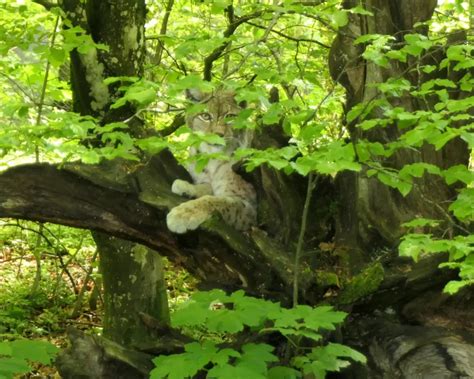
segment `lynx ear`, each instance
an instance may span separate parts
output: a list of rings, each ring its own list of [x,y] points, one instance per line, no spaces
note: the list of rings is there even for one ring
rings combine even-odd
[[[194,89],[186,89],[185,93],[188,100],[195,102],[201,102],[208,97],[208,94],[203,93],[202,91],[196,88],[192,88]]]

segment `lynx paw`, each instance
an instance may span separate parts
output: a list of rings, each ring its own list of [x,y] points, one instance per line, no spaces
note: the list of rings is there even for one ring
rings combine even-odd
[[[183,196],[192,196],[192,189],[193,185],[186,181],[180,179],[176,179],[173,183],[171,189],[172,192],[178,195]]]
[[[186,232],[190,230],[195,230],[204,222],[211,217],[209,213],[197,208],[192,206],[191,202],[193,201],[181,204],[170,211],[167,216],[167,225],[169,230],[175,233],[181,234]]]
[[[212,195],[212,188],[209,183],[193,184],[183,180],[177,178],[173,183],[171,188],[172,192],[181,196],[185,196],[193,198],[197,198],[208,195]]]

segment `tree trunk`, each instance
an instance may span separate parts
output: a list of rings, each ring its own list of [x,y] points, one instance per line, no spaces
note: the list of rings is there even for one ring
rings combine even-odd
[[[105,85],[102,80],[111,76],[141,76],[143,71],[144,49],[145,2],[141,0],[124,0],[112,2],[93,0],[85,1],[65,0],[63,6],[66,16],[74,26],[80,26],[90,34],[95,43],[104,44],[109,47],[107,51],[94,48],[83,54],[76,50],[71,53],[71,79],[75,111],[83,115],[94,115],[105,123],[121,121],[133,116],[134,112],[133,106],[129,104],[116,110],[109,108],[116,88]],[[161,258],[156,252],[142,245],[99,233],[94,233],[94,238],[97,244],[104,290],[104,312],[103,337],[127,348],[150,345],[156,337],[139,315],[143,314],[158,320],[165,325],[169,323],[169,316],[166,289]],[[87,342],[93,351],[96,338],[72,338],[73,347],[67,350],[58,361],[58,369],[66,378],[84,374],[84,363],[80,358],[81,350]],[[124,370],[124,364],[108,365],[106,370],[104,364],[88,365],[92,368],[88,375],[100,377],[142,377],[145,372]],[[135,118],[129,124],[131,134],[137,137],[143,135],[143,125]]]
[[[347,374],[349,378],[445,378],[474,377],[474,351],[471,320],[474,309],[469,303],[473,292],[469,290],[450,298],[440,293],[452,273],[438,270],[436,265],[441,261],[437,256],[426,259],[407,271],[403,269],[404,262],[394,257],[385,257],[383,262],[384,278],[377,290],[363,300],[352,301],[352,319],[347,328],[347,341],[366,353],[369,359],[369,365]],[[356,274],[371,258],[371,252],[381,248],[396,248],[404,231],[402,223],[418,217],[446,219],[448,200],[455,196],[455,191],[438,176],[426,174],[414,183],[413,190],[405,197],[373,177],[369,178],[365,169],[358,173],[345,172],[336,179],[336,187],[340,205],[336,219],[336,251],[346,257],[346,268]],[[331,48],[330,67],[332,77],[345,87],[347,96],[346,114],[357,104],[370,102],[380,97],[376,84],[391,78],[405,78],[413,84],[423,82],[424,78],[409,68],[413,61],[404,62],[392,61],[385,68],[363,59],[363,44],[354,44],[355,39],[364,34],[377,34],[395,36],[397,42],[404,42],[403,36],[409,33],[425,33],[425,27],[417,27],[416,24],[430,19],[437,4],[436,0],[367,0],[363,1],[345,0],[342,5],[347,9],[360,5],[374,14],[370,16],[349,13],[349,24],[341,29]],[[431,163],[443,169],[459,164],[468,165],[469,151],[463,140],[455,139],[437,152],[432,145],[425,144],[418,150],[401,149],[383,162],[384,166],[398,169],[415,162]],[[388,142],[395,141],[403,132],[395,125],[363,131],[356,128],[357,120],[347,125],[352,141]],[[389,99],[393,106],[399,106],[410,112],[427,107],[408,94]],[[383,110],[375,108],[368,118],[383,118]],[[441,59],[439,53],[426,56],[424,61],[437,58],[432,64],[437,64]],[[357,278],[366,285],[371,282],[363,276],[370,271],[365,269]],[[453,98],[463,98],[469,94],[453,91],[449,94]],[[351,291],[351,284],[342,293]]]
[[[142,245],[95,232],[94,237],[98,247],[104,291],[104,305],[103,336],[124,346],[136,348],[152,344],[156,337],[150,331],[140,315],[144,313],[152,316],[166,325],[169,323],[169,315],[162,259],[156,252]]]
[[[426,174],[416,182],[411,192],[405,198],[396,190],[385,185],[374,177],[367,177],[366,169],[359,173],[345,173],[338,178],[337,184],[341,204],[337,221],[336,241],[340,247],[349,246],[351,251],[358,252],[371,250],[378,246],[395,246],[404,231],[401,224],[421,215],[426,218],[445,219],[447,199],[451,199],[455,194],[452,188],[448,187],[440,177]],[[330,56],[330,68],[332,76],[345,87],[347,95],[346,112],[358,103],[367,103],[380,97],[375,85],[384,82],[390,78],[405,78],[414,84],[424,80],[408,69],[412,62],[391,61],[388,67],[381,67],[362,58],[363,44],[354,44],[355,39],[365,34],[376,34],[396,36],[398,42],[402,42],[405,34],[416,32],[423,32],[424,28],[415,29],[415,24],[431,19],[437,0],[404,0],[393,2],[382,0],[365,0],[363,7],[372,12],[375,16],[364,16],[349,13],[350,23],[340,31],[332,46]],[[404,165],[419,162],[429,163],[445,168],[458,164],[468,165],[469,153],[466,143],[456,138],[439,151],[435,151],[433,146],[426,144],[417,151],[402,148],[384,162],[385,166],[400,170]],[[365,140],[384,143],[396,140],[403,133],[395,125],[374,129],[364,132],[350,123],[348,127],[353,141]],[[409,112],[422,108],[420,101],[408,95],[390,99],[393,106],[401,106]],[[345,0],[344,7],[348,9],[359,5],[359,1]],[[383,118],[381,109],[375,109],[370,116]],[[450,94],[454,98],[466,95],[460,92]],[[353,262],[359,268],[361,263]]]

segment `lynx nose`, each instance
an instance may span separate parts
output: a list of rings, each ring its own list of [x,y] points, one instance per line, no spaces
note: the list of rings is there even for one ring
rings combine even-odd
[[[219,123],[217,124],[216,124],[213,132],[219,136],[224,137],[226,134],[226,125],[224,124]]]

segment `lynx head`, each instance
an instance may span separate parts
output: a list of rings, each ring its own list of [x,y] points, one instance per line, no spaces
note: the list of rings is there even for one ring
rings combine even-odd
[[[230,152],[234,151],[238,146],[249,146],[251,137],[248,130],[243,130],[233,129],[232,124],[233,120],[243,108],[235,100],[235,92],[227,90],[217,90],[211,93],[204,93],[198,90],[193,89],[186,92],[187,97],[192,101],[206,105],[205,109],[201,112],[188,117],[187,121],[188,125],[194,130],[218,135],[224,138],[226,142],[225,151]],[[218,150],[222,150],[221,146]]]

